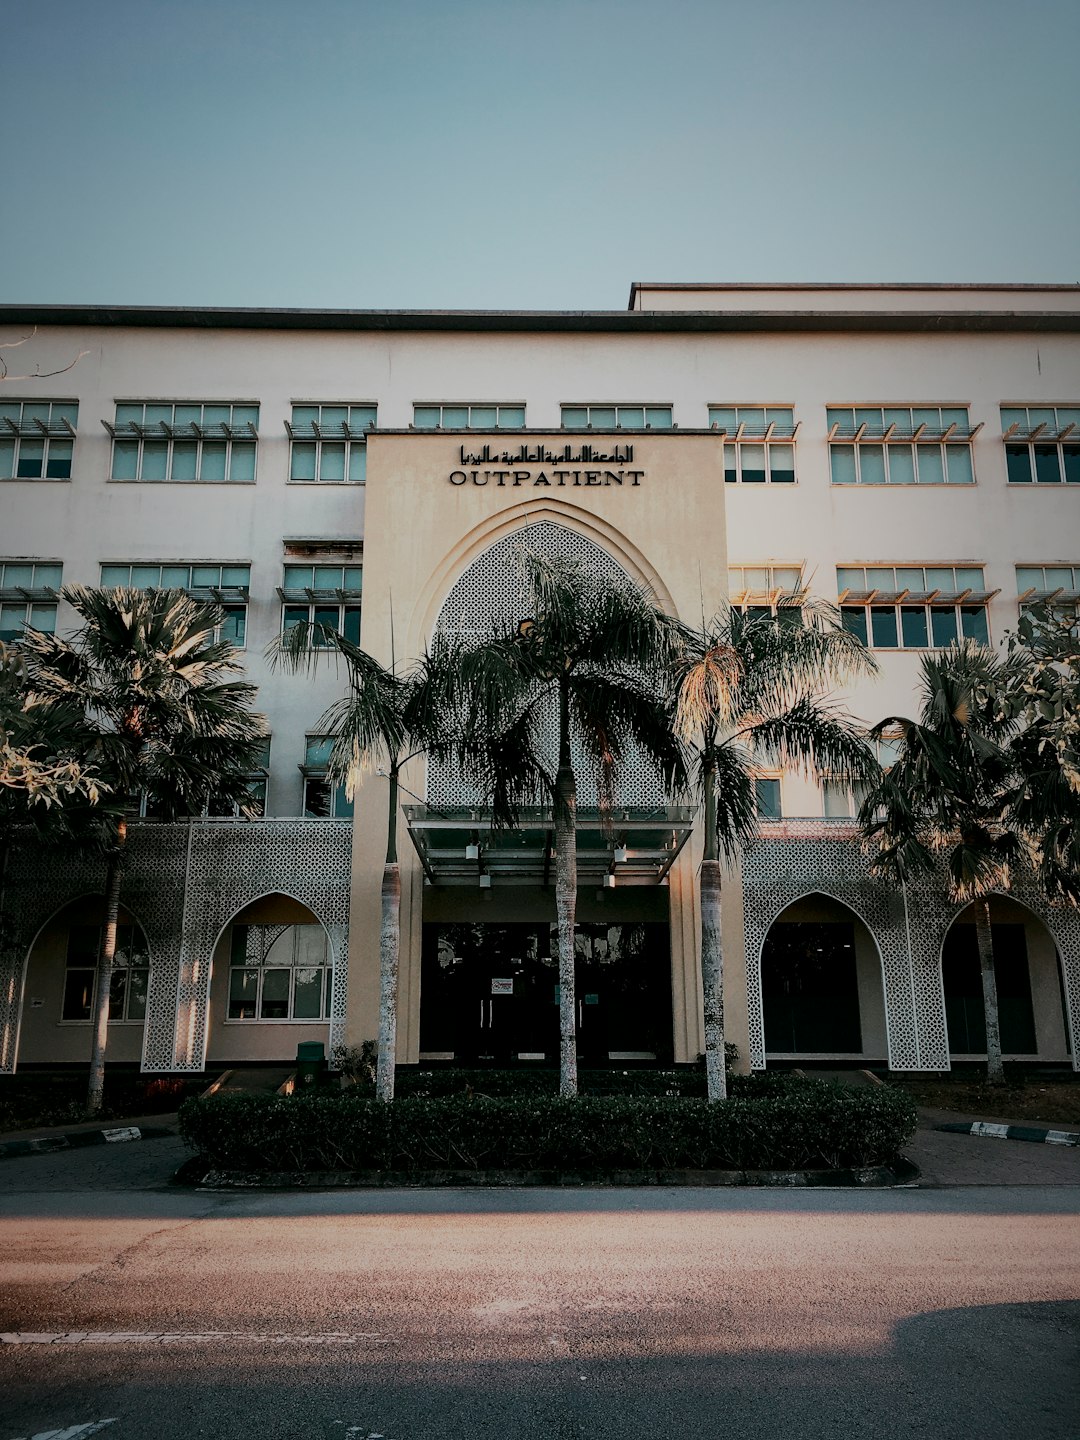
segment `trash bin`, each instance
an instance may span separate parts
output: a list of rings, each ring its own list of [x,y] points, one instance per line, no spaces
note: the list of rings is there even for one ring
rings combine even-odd
[[[316,1086],[323,1082],[327,1069],[324,1046],[321,1041],[298,1042],[297,1048],[295,1085],[298,1090]]]

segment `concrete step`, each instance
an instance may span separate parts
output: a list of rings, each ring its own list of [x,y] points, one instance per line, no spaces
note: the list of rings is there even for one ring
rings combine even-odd
[[[228,1093],[277,1093],[292,1077],[295,1067],[290,1065],[272,1067],[256,1066],[242,1066],[223,1072],[203,1093],[203,1097]]]

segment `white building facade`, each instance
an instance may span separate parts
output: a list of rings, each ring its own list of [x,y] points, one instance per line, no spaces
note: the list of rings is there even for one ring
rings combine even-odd
[[[28,377],[0,386],[0,634],[72,623],[55,594],[62,583],[176,586],[220,599],[272,732],[265,767],[253,778],[265,816],[133,824],[121,964],[112,997],[110,1058],[164,1074],[291,1058],[298,1040],[355,1045],[376,1033],[378,920],[386,780],[372,775],[352,806],[326,786],[320,717],[344,683],[330,664],[305,681],[271,669],[263,653],[285,624],[304,616],[337,624],[383,661],[417,654],[437,626],[514,610],[511,556],[523,540],[627,572],[687,620],[725,602],[766,607],[798,583],[834,602],[873,649],[881,672],[845,698],[862,721],[912,711],[920,655],[962,634],[1000,644],[1025,600],[1051,595],[1064,606],[1080,597],[1080,287],[633,286],[627,312],[460,313],[155,310],[8,306],[0,310],[0,342],[32,337],[16,352]],[[985,1050],[971,923],[934,885],[906,893],[872,878],[853,832],[851,795],[829,777],[760,776],[761,833],[725,887],[726,1010],[742,1065],[845,1063],[934,1072]],[[541,822],[508,857],[454,779],[413,764],[400,828],[403,904],[399,1063],[540,1063],[557,1055],[549,845]],[[663,807],[645,784],[627,789],[622,835],[590,837],[578,911],[582,1050],[591,1063],[692,1063],[702,1049],[695,873],[700,854],[692,807]],[[93,856],[41,855],[13,847],[3,887],[16,938],[0,960],[0,1069],[86,1061],[102,866]],[[1019,1060],[1074,1067],[1080,1043],[1080,924],[1023,889],[994,901],[1005,1051]]]

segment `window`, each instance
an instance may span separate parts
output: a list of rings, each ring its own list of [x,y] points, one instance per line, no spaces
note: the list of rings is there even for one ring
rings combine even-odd
[[[838,593],[843,627],[874,649],[936,649],[966,638],[988,645],[989,636],[986,607],[997,591],[985,591],[982,566],[862,566],[837,568]]]
[[[224,620],[218,631],[218,638],[243,649],[246,642],[246,621],[250,579],[250,564],[139,562],[131,564],[101,564],[101,586],[106,587],[129,587],[137,589],[183,589],[195,599],[216,600],[224,609]]]
[[[1021,610],[1033,606],[1044,606],[1056,617],[1077,621],[1080,617],[1080,565],[1048,565],[1044,566],[1016,566],[1018,598]]]
[[[525,406],[521,404],[460,404],[414,404],[414,428],[427,430],[440,429],[458,430],[463,429],[519,429],[525,426]]]
[[[309,735],[306,739],[305,763],[301,768],[303,783],[303,818],[324,818],[343,819],[352,818],[355,804],[346,797],[344,786],[332,787],[326,773],[334,738],[330,736]]]
[[[137,925],[121,923],[117,928],[116,952],[109,997],[109,1022],[142,1022],[145,1017],[149,977],[149,952],[141,929]],[[98,925],[72,926],[69,932],[67,958],[61,1018],[66,1021],[88,1021],[92,1019],[102,927]]]
[[[125,481],[247,483],[255,481],[259,410],[258,404],[186,403],[126,403],[117,403],[115,424],[104,423],[113,439],[111,479]]]
[[[731,606],[749,614],[757,612],[776,615],[783,619],[801,617],[801,608],[788,602],[787,597],[801,593],[803,586],[801,564],[785,565],[734,566],[728,571],[729,599]]]
[[[0,401],[0,479],[31,479],[66,480],[70,478],[78,411],[78,401],[13,401]]]
[[[18,642],[26,626],[49,633],[56,631],[57,592],[62,582],[62,567],[60,563],[17,560],[0,561],[0,641],[7,643]]]
[[[879,407],[831,408],[827,409],[832,483],[872,485],[897,484],[974,484],[971,443],[981,426],[970,427],[967,407]]]
[[[282,617],[282,633],[297,624],[317,624],[338,630],[352,643],[359,644],[362,588],[362,565],[334,564],[285,564],[284,581],[279,593],[283,602]]]
[[[232,930],[228,1016],[229,1020],[296,1021],[319,1021],[330,1017],[332,970],[326,933],[319,923],[288,925],[233,925]]]
[[[759,819],[766,821],[775,821],[782,819],[781,782],[778,777],[757,777],[754,781],[755,802]]]
[[[710,406],[708,412],[710,427],[726,431],[728,437],[724,446],[725,482],[730,483],[761,484],[766,483],[795,483],[794,441],[797,430],[792,407],[724,407]]]
[[[291,443],[290,481],[301,483],[363,483],[366,478],[366,434],[376,425],[377,407],[371,404],[293,404],[291,422],[285,422]]]
[[[1080,405],[1062,406],[1001,406],[1001,415],[1006,457],[1008,481],[1017,484],[1080,483]]]
[[[561,424],[564,429],[596,429],[607,430],[616,429],[639,430],[673,428],[672,407],[668,405],[607,405],[562,405],[561,410]]]
[[[254,804],[254,813],[257,818],[265,814],[267,788],[269,775],[271,738],[267,736],[263,742],[262,752],[256,764],[247,776],[247,788]],[[239,817],[241,813],[239,805],[234,801],[211,801],[207,813],[213,817],[224,818]]]

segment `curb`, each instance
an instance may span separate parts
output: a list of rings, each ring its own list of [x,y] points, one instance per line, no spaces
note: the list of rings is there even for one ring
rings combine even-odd
[[[76,1131],[30,1139],[0,1142],[0,1158],[11,1158],[38,1153],[47,1153],[96,1145],[122,1143],[171,1136],[177,1132],[164,1127],[144,1127],[133,1126],[87,1131]]]
[[[933,1126],[935,1130],[994,1138],[1010,1139],[1065,1146],[1080,1146],[1080,1133],[1050,1129],[978,1121],[967,1123],[940,1123]]]
[[[612,1172],[510,1171],[341,1171],[273,1172],[225,1171],[206,1168],[206,1162],[192,1156],[177,1173],[173,1182],[211,1190],[290,1189],[321,1189],[518,1188],[727,1187],[776,1188],[890,1188],[913,1185],[920,1173],[912,1163],[898,1160],[891,1166],[854,1167],[845,1169],[788,1171],[660,1170]]]

